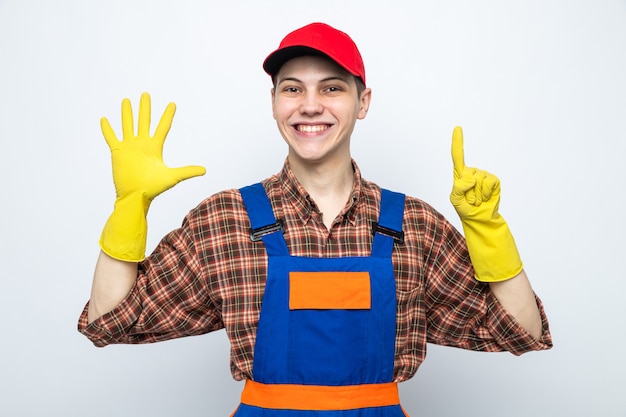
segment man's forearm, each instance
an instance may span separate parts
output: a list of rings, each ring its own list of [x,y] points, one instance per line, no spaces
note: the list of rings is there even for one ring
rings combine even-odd
[[[491,289],[494,294],[506,311],[514,317],[518,323],[536,339],[540,338],[542,334],[542,326],[541,315],[536,300],[535,295],[532,289],[526,273],[523,271],[510,280],[489,283]]]
[[[113,258],[101,251],[96,265],[88,309],[88,321],[90,323],[113,309],[123,301],[130,291],[137,277],[137,263],[121,261]]]

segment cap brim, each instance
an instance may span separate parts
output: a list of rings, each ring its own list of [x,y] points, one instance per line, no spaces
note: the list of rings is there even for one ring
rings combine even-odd
[[[302,56],[319,55],[334,59],[318,50],[307,46],[289,46],[275,51],[267,57],[263,64],[263,68],[268,75],[274,77],[285,63],[291,59]]]

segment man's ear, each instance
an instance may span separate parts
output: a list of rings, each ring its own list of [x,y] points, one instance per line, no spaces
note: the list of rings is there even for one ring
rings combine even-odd
[[[370,88],[365,88],[362,92],[360,98],[360,108],[357,117],[359,119],[364,119],[366,116],[369,109],[370,104],[371,100],[371,93],[372,93]]]
[[[275,98],[275,89],[273,86],[271,89],[271,100],[272,114],[274,119],[276,119],[275,112],[275,106],[274,102]]]

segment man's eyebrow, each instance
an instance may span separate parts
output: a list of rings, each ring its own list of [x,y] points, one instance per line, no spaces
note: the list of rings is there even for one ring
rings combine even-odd
[[[334,81],[336,80],[341,81],[347,83],[349,83],[349,77],[346,77],[338,75],[332,75],[334,76],[330,76],[319,81],[323,82]]]
[[[298,83],[302,82],[301,80],[295,77],[286,77],[278,79],[278,84],[279,84],[286,81],[298,82]]]

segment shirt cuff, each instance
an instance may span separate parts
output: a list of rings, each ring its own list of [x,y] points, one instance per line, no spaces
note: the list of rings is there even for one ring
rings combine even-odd
[[[547,319],[542,302],[536,295],[535,298],[540,312],[542,324],[542,334],[540,338],[536,339],[527,332],[502,306],[493,293],[489,292],[488,297],[489,312],[487,319],[488,321],[487,326],[498,344],[503,349],[517,355],[532,351],[546,350],[552,348],[552,340]]]
[[[89,301],[85,306],[78,320],[78,331],[89,339],[96,347],[103,347],[110,344],[123,343],[130,343],[128,335],[129,331],[136,322],[141,311],[141,303],[134,293],[135,286],[129,294],[116,308],[90,323],[88,321],[88,311]]]

